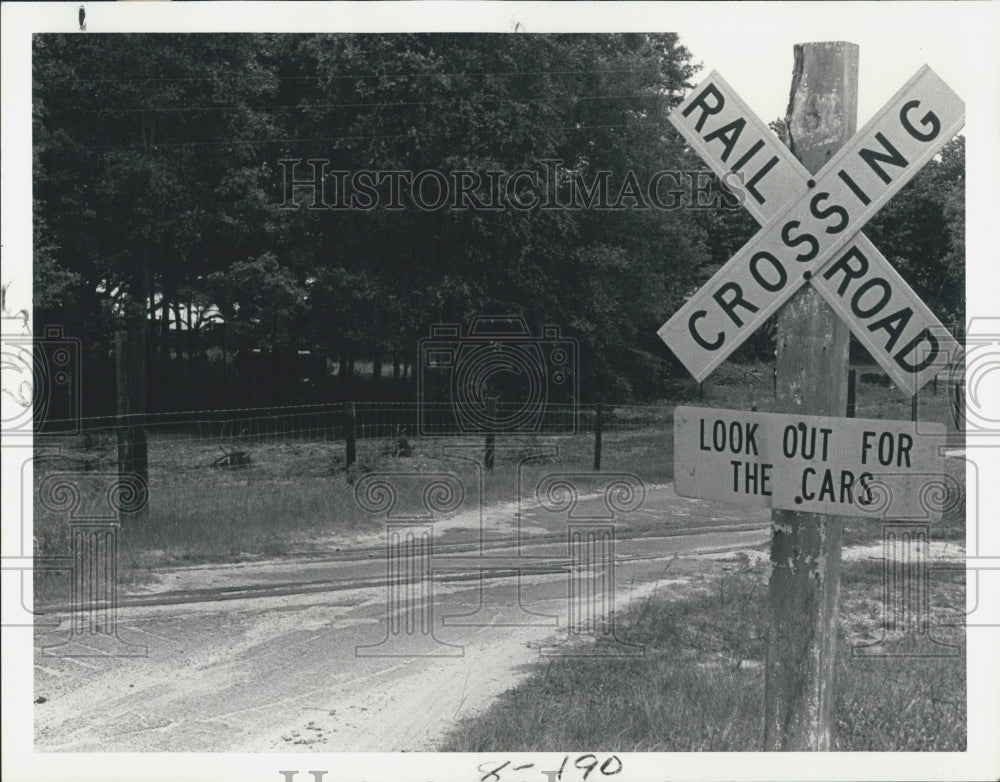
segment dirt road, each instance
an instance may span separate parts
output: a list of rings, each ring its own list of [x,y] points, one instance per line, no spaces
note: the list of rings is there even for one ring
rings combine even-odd
[[[250,563],[191,567],[160,572],[142,591],[122,596],[117,615],[120,656],[53,656],[43,649],[68,638],[68,614],[57,631],[35,630],[35,742],[37,751],[382,751],[430,749],[456,721],[479,710],[525,675],[526,665],[544,654],[562,654],[568,631],[568,585],[573,577],[565,523],[538,508],[522,507],[519,526],[515,506],[499,506],[480,518],[458,517],[435,523],[433,555],[433,593],[419,561],[409,587],[389,594],[385,543],[371,538],[326,554]],[[768,537],[768,518],[676,497],[670,487],[651,488],[641,509],[617,525],[613,574],[599,562],[589,570],[597,580],[613,575],[614,591],[594,595],[582,610],[597,617],[657,590],[668,591],[708,577],[720,565],[712,553],[760,546]]]

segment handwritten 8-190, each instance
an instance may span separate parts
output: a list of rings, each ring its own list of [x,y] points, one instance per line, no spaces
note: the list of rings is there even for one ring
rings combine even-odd
[[[592,777],[596,779],[613,776],[622,773],[623,765],[618,755],[611,755],[603,758],[593,754],[587,753],[576,756],[564,755],[558,768],[554,770],[543,770],[535,763],[515,761],[488,761],[480,764],[478,782],[525,782],[529,779],[534,779],[533,774],[539,774],[548,782],[574,782],[578,780],[585,782]]]

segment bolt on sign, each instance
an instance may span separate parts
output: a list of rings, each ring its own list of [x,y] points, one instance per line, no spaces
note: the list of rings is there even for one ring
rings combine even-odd
[[[675,489],[680,496],[777,509],[872,518],[939,520],[944,502],[927,494],[942,491],[943,457],[938,446],[945,431],[944,425],[922,423],[919,436],[915,422],[749,412],[681,406],[675,410]]]
[[[859,229],[942,148],[964,124],[964,102],[926,65],[813,177],[714,71],[670,115],[671,122],[718,175],[741,174],[746,207],[763,228],[675,313],[657,333],[699,382],[735,350],[806,281],[810,281],[901,389],[912,394],[955,359],[959,345]]]

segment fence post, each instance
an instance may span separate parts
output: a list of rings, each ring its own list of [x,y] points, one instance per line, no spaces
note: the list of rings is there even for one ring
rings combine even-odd
[[[484,466],[487,472],[493,472],[495,453],[495,431],[491,429],[486,432],[484,460]],[[495,396],[491,396],[487,398],[487,417],[489,421],[495,421],[496,417],[497,400]]]
[[[595,430],[594,453],[594,471],[600,471],[601,467],[602,435],[602,405],[598,401],[595,406]]]
[[[116,423],[118,471],[122,482],[127,480],[126,476],[138,475],[137,493],[129,495],[121,514],[123,519],[145,519],[148,515],[148,442],[145,428],[146,394],[145,374],[146,360],[146,338],[143,325],[115,331],[114,340],[116,391]]]
[[[346,465],[350,466],[356,463],[356,414],[354,402],[345,402],[345,430],[346,452]]]
[[[856,370],[850,368],[848,375],[847,397],[846,414],[847,419],[856,417]]]

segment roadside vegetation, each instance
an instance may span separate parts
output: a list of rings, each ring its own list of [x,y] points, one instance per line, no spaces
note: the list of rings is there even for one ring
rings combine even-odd
[[[540,751],[553,747],[575,747],[612,752],[723,751],[760,751],[762,743],[767,618],[767,582],[769,567],[765,557],[755,562],[737,554],[732,561],[708,566],[685,586],[672,585],[631,605],[617,617],[619,639],[646,646],[645,656],[637,659],[575,657],[540,661],[526,680],[502,696],[484,712],[458,724],[438,749],[451,752]],[[882,562],[878,558],[843,563],[837,679],[837,749],[843,751],[962,751],[966,740],[966,679],[963,627],[937,627],[939,621],[960,621],[965,604],[964,569],[932,573],[930,625],[936,640],[953,645],[934,648],[954,656],[914,658],[852,656],[853,648],[882,637]],[[889,636],[882,652],[903,652],[909,639]]]
[[[343,442],[330,430],[316,429],[291,436],[201,437],[155,432],[150,437],[150,510],[147,518],[122,524],[119,575],[124,584],[143,580],[150,568],[188,563],[237,561],[307,552],[330,552],[378,534],[382,520],[360,508],[354,494],[357,482],[369,472],[452,472],[464,482],[471,496],[478,496],[480,472],[472,462],[483,459],[483,440],[475,437],[406,437],[408,456],[400,456],[397,440],[390,436],[358,440],[358,464],[346,468]],[[649,486],[669,482],[673,476],[673,409],[679,404],[766,410],[772,395],[770,366],[725,364],[701,390],[693,381],[677,381],[672,400],[650,405],[606,408],[602,436],[602,472],[631,472]],[[494,471],[484,475],[483,502],[488,506],[517,499],[519,464],[526,463],[519,491],[530,496],[539,477],[546,471],[590,472],[593,467],[593,410],[582,412],[579,432],[573,436],[498,438]],[[100,510],[106,488],[115,475],[115,443],[112,435],[89,432],[74,438],[60,438],[60,453],[38,459],[34,467],[35,486],[54,472],[71,472],[85,507]],[[36,556],[59,556],[69,552],[67,515],[35,497],[34,542]],[[858,416],[908,419],[910,405],[894,389],[869,383],[858,383]],[[920,414],[925,420],[942,421],[948,413],[949,395],[943,390],[922,396]],[[66,575],[58,572],[37,572],[36,589],[41,597],[61,597],[66,591]],[[250,461],[235,468],[213,468],[222,450],[246,452]],[[860,524],[855,534],[877,539],[876,525]]]
[[[754,558],[738,551],[728,562],[705,561],[702,571],[685,586],[672,585],[634,603],[616,617],[618,638],[647,647],[643,659],[573,658],[540,661],[527,679],[496,701],[489,709],[458,724],[440,746],[441,752],[538,751],[554,746],[585,747],[609,751],[757,751],[761,748],[767,625],[767,582],[770,570],[764,548]],[[837,680],[837,749],[843,751],[963,751],[966,743],[966,675],[964,637],[965,569],[932,569],[928,580],[931,636],[941,645],[919,647],[926,657],[892,657],[915,649],[912,636],[889,635],[880,650],[888,656],[858,657],[853,650],[883,637],[884,613],[882,539],[881,525],[849,517],[845,521]],[[766,372],[761,367],[722,373],[734,380],[705,388],[706,406],[767,409]],[[931,529],[932,545],[947,547],[939,564],[960,565],[964,554],[966,504],[962,495]],[[886,384],[858,383],[858,417],[908,419],[910,404]],[[917,402],[921,420],[945,421],[949,397],[929,386]],[[964,487],[964,461],[948,460],[945,467]]]

